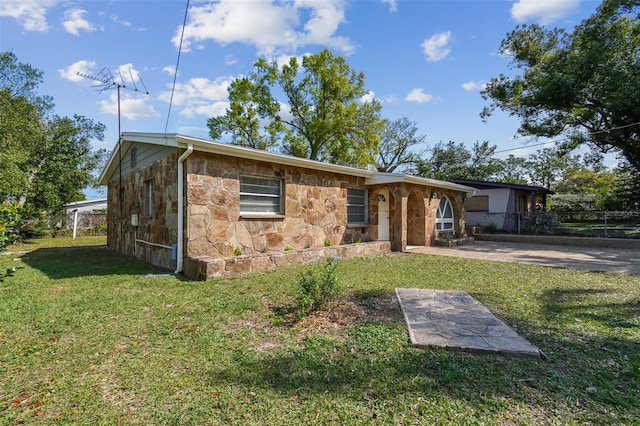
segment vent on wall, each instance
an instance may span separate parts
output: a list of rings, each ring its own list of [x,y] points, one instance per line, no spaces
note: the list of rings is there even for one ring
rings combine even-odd
[[[131,167],[132,169],[137,167],[137,146],[133,146],[130,150],[130,159]]]

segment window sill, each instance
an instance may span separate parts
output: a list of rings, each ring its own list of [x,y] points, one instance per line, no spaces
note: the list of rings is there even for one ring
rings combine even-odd
[[[361,224],[355,223],[348,223],[346,226],[346,228],[359,228],[368,227],[373,226],[367,223],[359,223]]]
[[[286,218],[286,215],[280,214],[255,214],[247,213],[245,214],[241,213],[240,215],[240,219],[257,220],[282,220]]]

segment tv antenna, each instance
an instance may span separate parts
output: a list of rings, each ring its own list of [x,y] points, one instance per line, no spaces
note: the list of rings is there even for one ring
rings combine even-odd
[[[121,72],[118,70],[118,81],[108,68],[104,67],[97,75],[91,75],[78,72],[75,75],[88,79],[98,82],[94,86],[99,93],[115,88],[117,89],[117,106],[118,128],[118,142],[117,146],[119,161],[119,183],[118,181],[119,191],[120,209],[121,217],[124,217],[124,189],[122,185],[122,154],[121,145],[122,141],[121,132],[121,105],[120,98],[121,89],[124,89],[143,93],[148,95],[149,93],[138,72],[137,80],[129,69],[129,80],[132,87],[127,86]],[[136,80],[145,89],[143,90],[139,89]]]
[[[120,138],[121,130],[121,122],[120,93],[121,89],[125,89],[146,94],[148,95],[149,93],[140,76],[137,72],[137,80],[133,75],[132,71],[129,69],[129,80],[132,87],[127,86],[121,72],[118,71],[119,80],[117,82],[116,79],[109,69],[105,67],[96,75],[91,75],[78,72],[75,75],[98,82],[98,84],[93,85],[99,93],[115,88],[117,89],[118,128],[118,135]],[[139,89],[136,80],[140,83],[144,90]]]

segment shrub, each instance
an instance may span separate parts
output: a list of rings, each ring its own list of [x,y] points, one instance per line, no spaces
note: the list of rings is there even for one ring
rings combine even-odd
[[[312,312],[322,308],[331,300],[339,296],[341,292],[338,280],[335,273],[337,266],[337,261],[332,258],[327,258],[320,266],[308,270],[299,276],[298,283],[298,292],[296,300],[295,307],[298,319],[300,319]]]
[[[0,251],[5,250],[7,245],[13,244],[20,239],[20,227],[24,225],[30,213],[30,209],[26,205],[21,205],[17,202],[5,202],[0,203]]]

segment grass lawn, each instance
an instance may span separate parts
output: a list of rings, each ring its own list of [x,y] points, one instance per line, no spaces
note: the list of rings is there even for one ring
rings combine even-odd
[[[243,425],[376,424],[383,425],[470,424],[640,424],[640,276],[592,273],[536,266],[423,255],[396,255],[339,261],[337,273],[346,295],[339,303],[294,325],[286,322],[278,314],[295,298],[297,276],[309,266],[290,267],[233,279],[192,282],[171,276],[145,278],[145,274],[158,271],[115,255],[101,246],[105,239],[95,238],[37,240],[9,249],[14,254],[0,256],[0,271],[19,264],[25,268],[0,282],[0,424],[145,424]],[[393,290],[396,286],[466,290],[548,355],[549,361],[540,361],[412,348]]]

